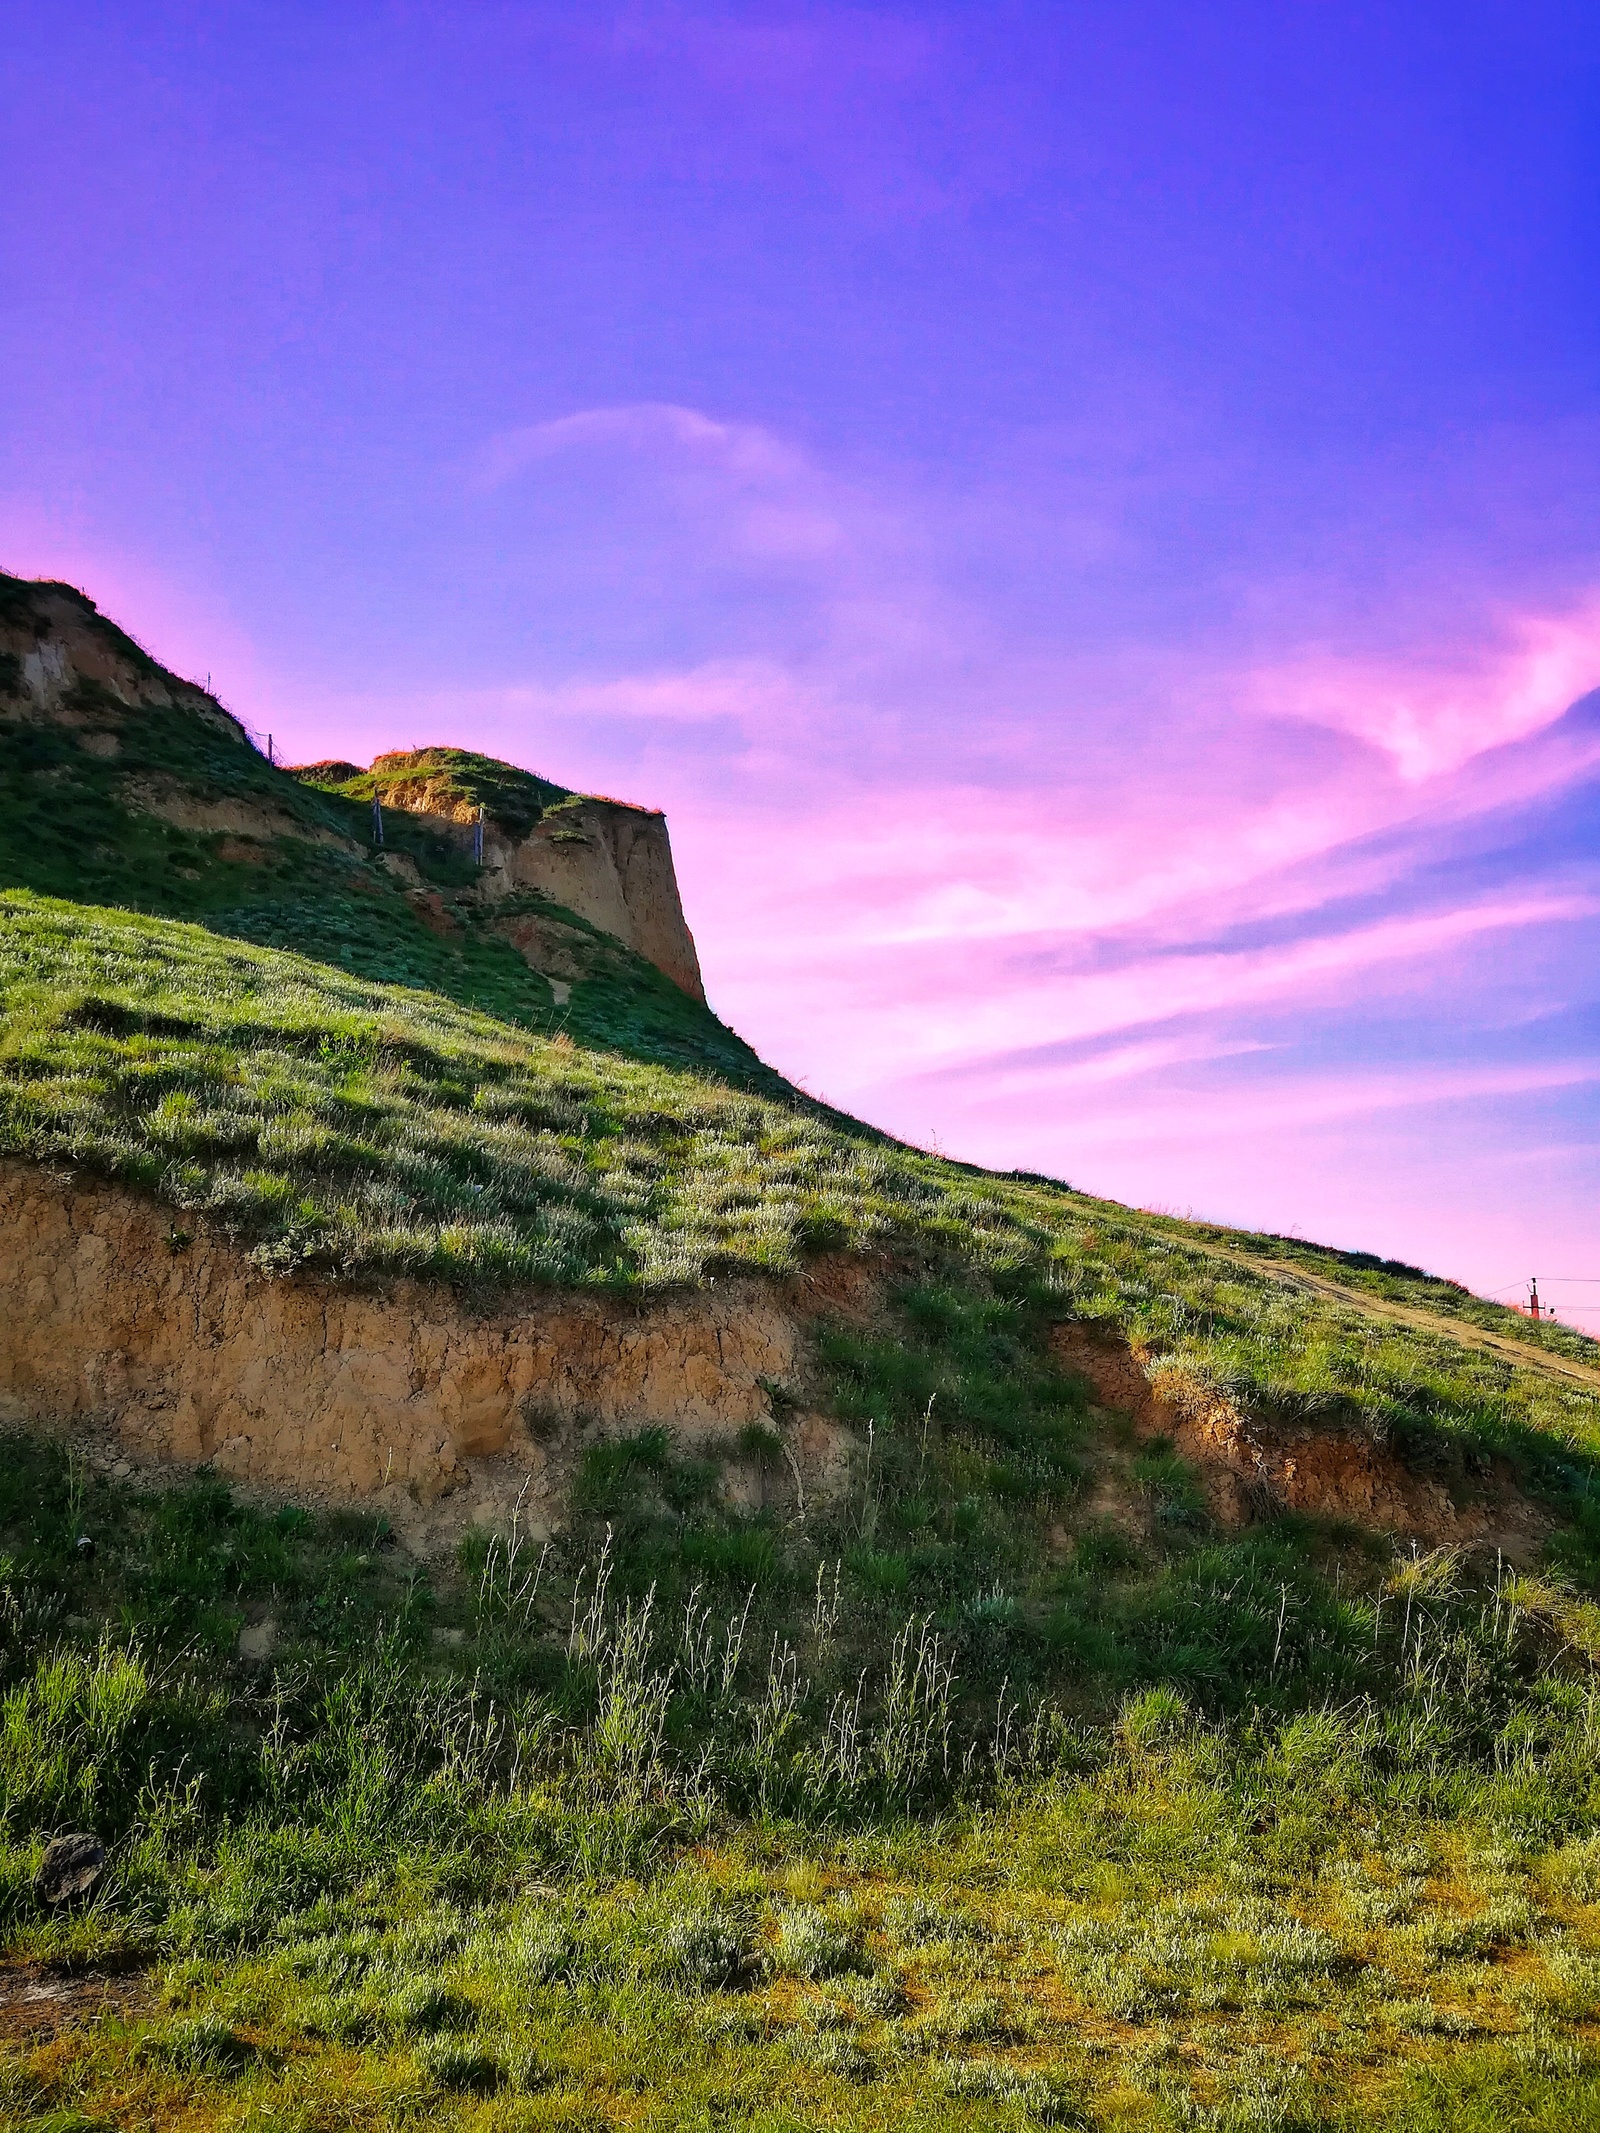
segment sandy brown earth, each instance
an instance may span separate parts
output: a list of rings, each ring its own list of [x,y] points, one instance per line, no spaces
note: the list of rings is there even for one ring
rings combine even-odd
[[[1150,1375],[1126,1343],[1103,1337],[1089,1326],[1058,1327],[1052,1341],[1059,1359],[1089,1381],[1101,1406],[1129,1418],[1139,1438],[1164,1437],[1199,1470],[1211,1511],[1224,1525],[1235,1526],[1284,1508],[1400,1534],[1424,1543],[1495,1547],[1514,1562],[1531,1560],[1549,1529],[1549,1521],[1519,1493],[1504,1462],[1489,1463],[1475,1502],[1459,1506],[1442,1485],[1412,1471],[1397,1456],[1356,1429],[1324,1424],[1284,1427],[1249,1417],[1210,1389],[1170,1369]]]
[[[36,1963],[0,1961],[0,2044],[38,2045],[49,2041],[63,2031],[108,2019],[130,2021],[152,2012],[157,1996],[148,1978],[136,1968],[121,1973],[101,1968],[82,1972]]]
[[[501,1520],[518,1501],[533,1532],[559,1525],[585,1443],[660,1424],[685,1446],[717,1452],[731,1500],[769,1500],[774,1478],[738,1454],[737,1433],[752,1422],[778,1429],[786,1465],[777,1485],[799,1508],[830,1493],[848,1469],[854,1439],[823,1413],[811,1335],[819,1319],[879,1317],[887,1270],[839,1254],[787,1282],[734,1281],[650,1299],[537,1291],[469,1303],[444,1285],[400,1279],[365,1286],[310,1277],[270,1279],[226,1236],[176,1233],[171,1211],[82,1173],[0,1162],[0,1420],[65,1429],[98,1446],[97,1457],[130,1473],[203,1464],[252,1489],[380,1509],[411,1546],[444,1546],[468,1521]],[[1270,1425],[1088,1326],[1064,1325],[1052,1337],[1060,1360],[1089,1379],[1100,1406],[1128,1417],[1139,1436],[1164,1435],[1201,1470],[1214,1515],[1232,1526],[1284,1506],[1436,1542],[1482,1542],[1520,1560],[1534,1553],[1547,1523],[1492,1466],[1469,1506],[1352,1427]],[[1349,1304],[1582,1378],[1578,1365],[1349,1292]],[[1280,1277],[1341,1295],[1336,1286],[1285,1268]]]
[[[0,1163],[0,1419],[96,1432],[136,1467],[204,1463],[232,1479],[313,1499],[369,1501],[418,1541],[503,1512],[521,1496],[532,1524],[558,1519],[584,1442],[662,1424],[682,1443],[725,1453],[731,1493],[759,1486],[731,1450],[747,1423],[778,1425],[795,1495],[825,1492],[846,1451],[843,1434],[811,1405],[808,1329],[820,1313],[836,1311],[843,1276],[821,1274],[781,1284],[740,1281],[648,1300],[532,1290],[474,1306],[443,1285],[402,1279],[366,1287],[315,1278],[269,1279],[229,1239],[201,1230],[181,1239],[169,1211],[114,1186],[58,1169]]]

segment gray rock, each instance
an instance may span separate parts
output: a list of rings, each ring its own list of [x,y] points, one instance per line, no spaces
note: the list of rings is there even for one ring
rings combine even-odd
[[[98,1880],[105,1866],[106,1855],[102,1843],[91,1833],[75,1833],[54,1838],[47,1846],[35,1879],[35,1890],[42,1903],[54,1906],[85,1892]]]
[[[264,1662],[272,1656],[278,1640],[278,1628],[274,1619],[269,1616],[240,1630],[238,1641],[240,1655],[249,1661]]]

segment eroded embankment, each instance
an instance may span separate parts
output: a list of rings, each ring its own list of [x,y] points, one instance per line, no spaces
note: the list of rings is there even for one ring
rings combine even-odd
[[[717,1452],[732,1501],[821,1498],[848,1468],[852,1437],[827,1417],[810,1336],[823,1317],[881,1318],[886,1271],[842,1255],[786,1282],[736,1281],[650,1298],[533,1290],[468,1300],[444,1284],[404,1279],[360,1285],[313,1276],[271,1279],[226,1235],[177,1227],[171,1210],[79,1172],[0,1162],[0,1422],[72,1430],[98,1438],[136,1466],[208,1465],[235,1482],[303,1499],[369,1503],[418,1547],[440,1545],[469,1520],[503,1519],[519,1499],[533,1529],[560,1522],[585,1443],[663,1425],[684,1448]],[[1230,1528],[1286,1508],[1433,1541],[1485,1541],[1518,1556],[1536,1544],[1546,1523],[1501,1475],[1468,1507],[1355,1429],[1265,1423],[1099,1329],[1067,1324],[1051,1340],[1059,1359],[1087,1379],[1100,1406],[1129,1417],[1139,1437],[1166,1436],[1199,1470],[1214,1517]],[[786,1465],[776,1473],[740,1458],[737,1434],[751,1422],[778,1429]],[[1126,1472],[1103,1472],[1094,1511],[1135,1514]]]
[[[1499,1547],[1514,1561],[1532,1554],[1549,1529],[1549,1521],[1517,1491],[1506,1462],[1488,1462],[1480,1501],[1459,1505],[1439,1482],[1413,1471],[1394,1452],[1355,1428],[1324,1423],[1284,1425],[1248,1415],[1228,1399],[1176,1369],[1147,1368],[1126,1343],[1087,1325],[1058,1326],[1052,1343],[1060,1360],[1087,1380],[1102,1406],[1128,1416],[1140,1438],[1165,1437],[1198,1471],[1212,1515],[1227,1528],[1287,1510],[1398,1534],[1431,1544],[1478,1544]]]
[[[0,1163],[0,1421],[103,1432],[136,1464],[207,1463],[231,1479],[304,1498],[363,1499],[388,1512],[398,1529],[423,1543],[470,1518],[502,1515],[522,1492],[533,1524],[557,1517],[584,1441],[664,1424],[683,1443],[732,1450],[743,1425],[773,1422],[769,1386],[782,1386],[787,1489],[824,1492],[845,1447],[839,1430],[808,1408],[808,1328],[820,1311],[840,1308],[841,1280],[817,1273],[783,1285],[737,1282],[649,1301],[533,1291],[474,1307],[444,1285],[406,1279],[366,1288],[314,1278],[269,1279],[225,1236],[177,1231],[171,1211],[81,1174]],[[757,1485],[730,1459],[729,1491]]]

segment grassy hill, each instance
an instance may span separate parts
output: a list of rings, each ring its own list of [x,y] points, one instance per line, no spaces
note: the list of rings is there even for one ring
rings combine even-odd
[[[17,653],[0,651],[0,886],[196,922],[223,936],[302,951],[366,979],[433,990],[489,1015],[644,1059],[677,1062],[741,1086],[781,1091],[787,1087],[734,1032],[647,962],[561,906],[524,894],[517,909],[543,910],[559,924],[582,968],[560,1007],[549,984],[495,928],[495,916],[466,894],[476,874],[462,840],[412,813],[386,812],[383,851],[373,848],[371,800],[384,778],[363,772],[325,786],[268,762],[216,702],[170,675],[73,588],[0,576],[0,635],[19,645],[50,629],[48,608],[67,608],[73,629],[99,640],[115,667],[151,692],[132,704],[103,682],[78,681],[60,715],[32,715]],[[574,799],[564,788],[460,751],[445,751],[455,760],[443,779],[517,828],[539,810]],[[432,909],[406,893],[413,878],[435,897]]]
[[[238,1237],[265,1278],[430,1275],[473,1295],[535,1283],[631,1297],[855,1255],[875,1271],[881,1307],[820,1331],[825,1401],[860,1446],[845,1488],[804,1512],[729,1501],[714,1449],[690,1454],[659,1429],[589,1445],[564,1530],[539,1550],[517,1529],[471,1535],[454,1562],[406,1560],[378,1520],[240,1500],[211,1476],[156,1487],[88,1465],[73,1445],[14,1431],[0,1474],[0,2119],[38,2133],[117,2127],[829,2128],[1600,2127],[1600,1505],[1597,1347],[1394,1263],[1135,1212],[1041,1179],[985,1173],[909,1150],[799,1098],[690,1001],[620,965],[563,1029],[487,942],[429,951],[405,899],[352,844],[365,800],[293,781],[190,710],[147,717],[87,704],[77,727],[0,727],[8,799],[0,909],[0,1157],[107,1175]],[[1097,1397],[1062,1342],[1086,1331],[1135,1355],[1177,1403],[1221,1402],[1259,1428],[1379,1446],[1491,1537],[1482,1546],[1416,1545],[1260,1496],[1242,1523],[1218,1516],[1200,1471]],[[203,802],[246,796],[288,820],[265,863],[130,801],[133,761]],[[33,1891],[46,1840],[83,1828],[109,1847],[96,1887],[55,1909]],[[417,829],[416,863],[444,886],[460,855]],[[755,1427],[738,1457],[777,1461],[778,1435]],[[291,918],[341,898],[327,935]],[[1513,1509],[1519,1561],[1496,1551]]]

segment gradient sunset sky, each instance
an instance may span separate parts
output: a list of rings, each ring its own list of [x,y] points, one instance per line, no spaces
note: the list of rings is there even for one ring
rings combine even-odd
[[[968,1159],[1045,1170],[1116,1198],[1393,1254],[1513,1296],[1533,1272],[1566,1314],[1600,1326],[1600,8],[1583,4],[1111,4],[869,7],[13,4],[0,240],[0,564],[78,582],[167,662],[203,679],[290,760],[449,740],[666,810],[713,1004],[780,1068],[875,1122]]]

